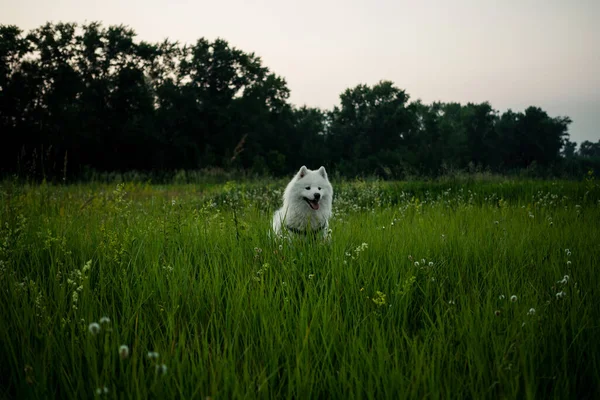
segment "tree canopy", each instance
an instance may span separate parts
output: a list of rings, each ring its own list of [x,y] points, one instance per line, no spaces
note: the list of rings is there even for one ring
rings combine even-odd
[[[400,177],[407,174],[438,175],[449,168],[462,169],[477,166],[501,173],[536,166],[552,169],[567,159],[584,158],[597,161],[600,156],[600,143],[584,142],[577,153],[575,143],[569,141],[568,128],[571,120],[565,116],[552,117],[538,107],[532,106],[521,112],[509,110],[501,114],[489,104],[423,103],[388,81],[382,81],[371,86],[362,84],[346,90],[340,95],[340,104],[331,110],[293,106],[289,101],[290,92],[285,80],[263,65],[260,57],[233,47],[222,38],[211,41],[202,38],[190,46],[168,41],[153,43],[137,40],[135,32],[126,26],[104,26],[96,22],[82,25],[71,23],[50,23],[26,33],[15,26],[0,25],[0,130],[2,137],[0,168],[3,173],[42,173],[46,176],[61,176],[68,167],[70,176],[79,176],[84,170],[113,171],[141,170],[146,171],[215,168],[243,170],[259,174],[281,175],[290,173],[303,164],[315,167],[326,165],[342,176],[374,174],[384,177]]]

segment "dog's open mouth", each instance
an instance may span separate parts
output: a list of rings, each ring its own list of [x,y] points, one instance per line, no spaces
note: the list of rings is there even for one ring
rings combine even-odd
[[[309,205],[313,210],[318,210],[319,208],[319,204],[318,200],[309,200],[308,198],[304,197],[304,199]]]

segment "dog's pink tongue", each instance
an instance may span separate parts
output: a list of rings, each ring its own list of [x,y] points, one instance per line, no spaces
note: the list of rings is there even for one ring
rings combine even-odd
[[[318,210],[319,208],[319,203],[315,201],[311,201],[311,206],[314,210]]]

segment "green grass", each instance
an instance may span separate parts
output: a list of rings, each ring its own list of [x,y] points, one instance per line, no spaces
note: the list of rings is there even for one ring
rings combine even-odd
[[[600,186],[590,176],[585,182],[539,181],[333,182],[335,192],[331,242],[309,239],[275,242],[268,235],[272,215],[286,182],[239,184],[154,186],[145,184],[51,186],[2,183],[0,221],[0,397],[5,398],[263,398],[473,398],[594,398],[600,394],[600,281],[597,270],[600,251]],[[89,324],[108,317],[96,336],[89,332]],[[129,357],[120,359],[119,346],[128,345]],[[147,358],[150,351],[159,352],[158,361]],[[98,396],[95,390],[106,387],[109,393]],[[167,369],[164,374],[156,368],[164,363]]]

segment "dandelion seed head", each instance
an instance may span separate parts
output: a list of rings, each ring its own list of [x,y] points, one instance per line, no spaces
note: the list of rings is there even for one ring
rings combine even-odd
[[[99,324],[95,322],[93,322],[89,324],[88,329],[91,334],[95,336],[96,335],[100,332],[101,328]]]
[[[527,314],[530,315],[535,315],[536,311],[535,308],[530,308]]]
[[[100,324],[104,325],[105,324],[109,324],[110,322],[110,318],[109,318],[105,316],[106,317],[103,317],[99,320]]]
[[[428,267],[432,267],[434,264],[431,260],[428,265],[430,266]]]
[[[499,296],[499,300],[504,300],[505,299],[505,295],[501,294]]]
[[[121,345],[119,348],[119,355],[121,359],[126,359],[129,357],[130,351],[128,346],[126,345]]]
[[[516,295],[512,295],[510,299],[511,302],[516,302],[518,299]]]
[[[152,360],[155,360],[159,358],[159,353],[154,351],[150,351],[149,353],[148,351],[147,357]]]
[[[500,316],[501,315],[501,311],[499,310],[497,310],[494,312],[495,316]]]

